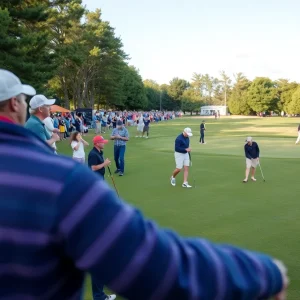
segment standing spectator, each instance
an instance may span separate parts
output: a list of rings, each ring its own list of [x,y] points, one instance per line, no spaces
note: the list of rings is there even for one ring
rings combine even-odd
[[[142,114],[140,113],[138,117],[137,124],[137,133],[136,137],[142,137],[142,134],[144,126],[144,121],[143,121],[144,119]]]
[[[54,128],[58,129],[59,127],[59,122],[56,114],[54,114],[53,117],[53,124]],[[59,130],[56,132],[59,133]]]
[[[105,171],[105,167],[106,167],[112,162],[108,159],[104,159],[103,154],[104,145],[108,143],[108,140],[106,140],[101,136],[96,136],[93,139],[94,148],[89,152],[88,159],[88,165],[91,169],[93,171],[97,174],[98,174],[100,179],[104,180]],[[114,300],[116,297],[116,295],[106,295],[104,292],[104,285],[96,278],[92,276],[91,281],[92,281],[92,285],[93,299],[96,300]]]
[[[183,182],[182,187],[187,188],[191,188],[192,186],[188,184],[188,175],[190,162],[189,153],[191,150],[190,145],[189,147],[190,142],[189,137],[193,136],[192,132],[190,128],[185,128],[182,134],[181,134],[176,138],[175,143],[175,155],[174,153],[175,158],[176,168],[173,173],[171,177],[171,185],[174,186],[176,185],[176,177],[181,171],[183,167],[184,169],[184,178]]]
[[[100,113],[99,112],[98,110],[95,115],[95,122],[96,126],[95,130],[95,134],[101,134],[101,119],[102,117]]]
[[[55,100],[49,100],[43,95],[35,95],[29,102],[30,109],[29,110],[31,117],[26,121],[25,127],[33,132],[41,139],[47,143],[50,147],[57,141],[60,139],[57,133],[53,133],[51,137],[46,129],[43,120],[50,116],[50,111],[51,107],[55,102]],[[55,152],[54,148],[51,149]]]
[[[251,180],[255,182],[256,180],[254,176],[255,176],[256,168],[259,163],[259,158],[260,150],[257,143],[254,141],[253,141],[252,137],[247,137],[245,146],[244,147],[245,154],[246,160],[246,165],[245,178],[243,181],[245,184],[248,180],[248,177],[250,172],[250,168],[252,171]]]
[[[142,136],[143,138],[144,136],[145,131],[147,134],[146,138],[148,139],[149,137],[149,132],[150,120],[148,116],[147,115],[143,121],[144,124]]]
[[[295,144],[298,144],[300,140],[300,123],[298,126],[298,136],[296,141]]]
[[[51,116],[47,117],[43,120],[43,122],[45,126],[45,128],[50,136],[51,138],[53,134],[54,133],[59,134],[59,129],[55,128],[54,125],[54,121],[51,117]],[[57,149],[55,141],[52,145],[50,145],[55,151],[56,155],[57,153]]]
[[[117,120],[117,116],[115,115],[112,119],[113,130],[114,129],[116,128]]]
[[[59,127],[60,135],[60,139],[63,140],[65,139],[65,131],[66,133],[65,123],[62,116],[60,116],[59,119]]]
[[[89,145],[82,137],[80,132],[76,131],[72,133],[70,141],[71,141],[71,145],[73,152],[73,159],[83,164],[85,163],[85,155],[84,146],[88,146]]]
[[[104,180],[105,171],[105,167],[109,165],[112,162],[108,159],[104,159],[103,154],[104,145],[108,143],[108,140],[106,140],[101,136],[95,136],[93,139],[93,143],[94,147],[93,148],[90,152],[88,156],[88,164],[92,171],[93,171],[99,175],[102,180]]]
[[[105,133],[106,133],[107,121],[108,120],[106,112],[105,112],[103,116],[102,117],[102,132]]]
[[[81,113],[77,113],[79,114],[75,115],[75,121],[74,126],[75,124],[75,130],[81,133],[82,133],[82,124],[81,126],[82,122],[81,117]]]
[[[69,135],[70,129],[70,120],[68,116],[69,115],[64,115],[64,120],[66,129],[65,133],[65,137],[70,137],[70,133]]]
[[[116,166],[116,169],[115,174],[119,173],[119,176],[124,176],[125,159],[124,160],[126,148],[126,143],[129,139],[129,135],[128,130],[124,127],[123,123],[120,119],[118,122],[117,120],[117,128],[114,129],[111,135],[111,139],[114,140],[114,158]]]
[[[203,120],[200,126],[200,139],[199,143],[202,144],[206,144],[204,140],[205,131],[206,131],[205,121]]]

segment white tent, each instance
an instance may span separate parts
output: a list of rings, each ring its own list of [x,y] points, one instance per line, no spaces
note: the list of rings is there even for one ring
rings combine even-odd
[[[219,112],[221,116],[226,116],[228,112],[228,107],[226,106],[203,106],[202,105],[200,114],[206,116],[214,115],[215,112]]]

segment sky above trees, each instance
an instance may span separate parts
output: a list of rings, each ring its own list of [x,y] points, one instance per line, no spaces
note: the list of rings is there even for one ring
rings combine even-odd
[[[298,17],[300,9],[300,2],[296,0],[254,0],[250,1],[232,0],[217,0],[213,1],[193,0],[180,1],[176,0],[130,0],[126,1],[118,0],[82,0],[89,10],[93,10],[97,7],[101,8],[104,20],[108,20],[112,27],[116,28],[116,35],[121,37],[126,53],[130,54],[131,59],[130,63],[136,66],[144,79],[149,78],[156,80],[160,84],[167,83],[175,76],[190,80],[194,72],[208,73],[217,77],[222,69],[232,77],[233,73],[242,72],[251,80],[258,76],[266,76],[272,79],[285,78],[296,81],[300,81],[300,61],[298,57],[300,50],[300,41],[298,37],[300,26],[300,18]]]

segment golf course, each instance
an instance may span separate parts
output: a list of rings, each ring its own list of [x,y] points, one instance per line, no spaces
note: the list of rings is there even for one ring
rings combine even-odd
[[[298,124],[300,120],[296,118],[236,118],[232,117],[217,119],[205,117],[206,125],[205,145],[199,144],[199,126],[203,117],[192,116],[150,125],[150,139],[135,138],[135,127],[129,127],[130,136],[125,155],[125,172],[123,177],[114,176],[121,197],[141,210],[145,216],[155,220],[161,226],[173,229],[183,236],[197,236],[209,239],[217,243],[228,243],[249,249],[267,253],[281,260],[288,266],[291,283],[288,294],[288,299],[300,300],[300,247],[298,233],[300,225],[300,211],[298,203],[300,145],[295,145]],[[189,182],[194,187],[190,189],[181,188],[182,174],[177,175],[177,184],[174,188],[170,183],[170,176],[175,167],[174,156],[174,140],[185,127],[190,127],[195,135],[191,138],[192,158],[192,165],[190,169]],[[252,136],[259,146],[261,153],[261,164],[266,182],[264,182],[258,168],[256,175],[257,182],[243,183],[245,167],[244,147],[246,136]],[[68,140],[57,143],[58,153],[72,156],[72,151]],[[104,151],[104,156],[112,160],[111,170],[115,171],[113,159],[113,142],[110,141]],[[86,149],[86,158],[91,148],[94,131],[90,130],[89,134],[83,138],[91,144]],[[92,300],[91,288],[88,280],[85,300]],[[106,171],[106,179],[108,183],[113,184]],[[108,139],[111,132],[106,132],[103,136]]]

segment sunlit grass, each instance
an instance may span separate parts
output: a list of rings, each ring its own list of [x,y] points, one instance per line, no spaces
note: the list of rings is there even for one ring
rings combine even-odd
[[[192,118],[184,118],[153,125],[150,130],[150,136],[148,140],[135,137],[135,128],[129,128],[131,137],[127,147],[125,177],[115,177],[120,194],[127,201],[141,209],[146,216],[154,219],[162,226],[169,227],[186,236],[201,236],[219,242],[227,242],[273,255],[286,263],[290,271],[291,283],[288,299],[300,300],[300,246],[298,240],[298,233],[300,226],[300,213],[298,195],[300,191],[299,184],[299,170],[300,146],[294,145],[297,133],[298,118],[258,118],[240,119],[222,118],[217,120],[206,118],[206,137],[207,145],[199,145],[199,126],[203,118]],[[195,134],[191,139],[193,165],[190,171],[190,179],[195,178],[197,188],[186,190],[180,187],[182,175],[178,176],[178,186],[172,187],[168,181],[174,166],[174,139],[187,126],[191,127]],[[254,183],[242,184],[245,164],[243,149],[244,142],[247,135],[251,135],[259,143],[261,150],[261,160],[267,183],[262,181],[258,171],[257,175],[258,182]],[[61,141],[58,145],[60,152],[71,155],[70,144]],[[109,143],[105,150],[105,156],[113,159],[113,144]],[[86,300],[91,300],[90,284],[87,283]],[[90,133],[86,138],[90,142],[94,134]],[[110,137],[107,132],[104,137]],[[110,183],[110,177],[105,179]],[[89,145],[87,152],[91,149]]]

